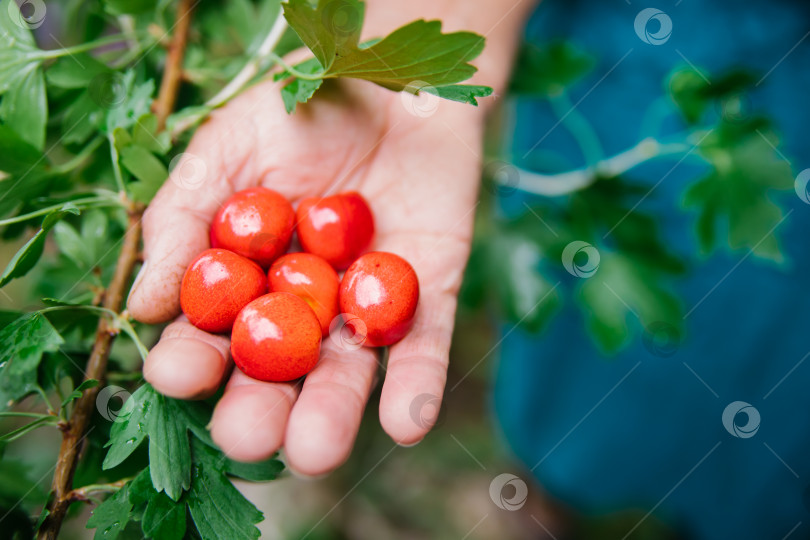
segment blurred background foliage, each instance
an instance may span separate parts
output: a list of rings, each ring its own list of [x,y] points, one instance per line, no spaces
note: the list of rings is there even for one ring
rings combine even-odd
[[[509,512],[494,506],[488,491],[492,478],[505,471],[529,478],[512,460],[492,417],[488,391],[501,317],[533,332],[541,332],[563,303],[574,302],[581,308],[582,322],[603,350],[614,352],[634,338],[627,317],[636,312],[646,328],[656,324],[681,332],[682,308],[670,286],[689,267],[661,241],[655,216],[630,210],[648,190],[628,170],[611,170],[586,119],[572,112],[568,92],[596,65],[593,53],[568,42],[525,44],[517,64],[509,96],[492,124],[474,247],[462,292],[445,401],[438,427],[413,449],[396,448],[381,429],[375,413],[379,394],[373,396],[350,462],[328,478],[316,480],[288,477],[268,484],[239,484],[267,517],[259,526],[267,538],[358,539],[542,538],[549,531],[567,530],[567,538],[613,538],[645,513],[634,509],[594,521],[578,516],[548,500],[537,487],[522,510]],[[96,56],[74,53],[88,69],[77,72],[61,59],[48,60],[47,129],[27,126],[20,133],[29,145],[50,150],[52,165],[38,165],[10,197],[8,179],[0,183],[0,218],[98,194],[115,187],[108,159],[93,159],[109,150],[95,134],[124,85],[128,101],[110,124],[117,148],[136,183],[169,166],[164,140],[155,137],[143,96],[136,82],[158,71],[166,56],[159,39],[171,24],[171,2],[164,0],[71,0],[47,3],[50,15],[37,35],[41,49],[81,43],[104,37],[112,20],[133,32],[129,48],[112,44]],[[789,165],[778,157],[778,141],[768,120],[746,110],[746,92],[756,78],[745,71],[706,75],[686,65],[661,84],[682,127],[659,140],[639,141],[640,159],[687,159],[700,161],[706,168],[684,195],[683,210],[694,215],[695,233],[706,255],[717,249],[752,250],[756,256],[779,263],[783,260],[777,236],[761,241],[784,214],[770,192],[794,187]],[[127,219],[122,209],[87,209],[80,218],[70,215],[55,224],[44,248],[44,263],[0,290],[0,326],[5,326],[22,312],[42,307],[42,298],[91,299],[109,279]],[[199,4],[187,52],[180,106],[201,102],[210,97],[240,69],[275,18],[275,3],[231,0]],[[58,431],[37,430],[18,440],[0,442],[0,536],[23,538],[45,502],[60,438]],[[542,154],[528,163],[509,153],[515,99],[540,100],[556,111],[580,145],[585,166],[579,170],[580,188],[556,196],[514,197],[575,168],[558,157]],[[65,339],[64,346],[44,352],[39,374],[49,394],[65,399],[79,382],[96,326],[94,315],[51,313],[48,318]],[[137,472],[146,462],[145,448],[112,473],[100,474],[110,424],[97,417],[75,485],[114,481]],[[600,277],[610,288],[574,277],[562,264],[564,249],[577,240],[598,249]],[[130,340],[118,339],[112,352],[110,382],[132,389],[139,379],[139,355]],[[2,260],[10,260],[39,223],[12,223],[2,229]],[[85,538],[88,507],[75,507],[63,538]],[[632,534],[635,539],[676,537],[651,518]],[[22,144],[17,155],[6,154],[4,170],[12,175],[30,164]],[[141,57],[128,79],[114,76],[104,64],[122,64]],[[147,346],[155,341],[160,328],[136,326]],[[15,117],[0,105],[4,127],[31,121]],[[35,109],[41,97],[35,88],[19,106]],[[31,69],[32,86],[44,88],[43,74],[38,64]],[[587,253],[570,258],[573,269],[587,264]],[[3,419],[1,432],[8,433],[22,423]],[[35,410],[34,398],[27,398],[20,410]],[[137,526],[118,537],[141,537]],[[146,199],[157,186],[144,184],[141,192]],[[285,49],[296,46],[295,37],[287,36]],[[131,120],[145,114],[144,128]],[[67,135],[59,141],[50,140],[54,132]],[[535,172],[546,176],[543,182],[533,182]],[[100,76],[108,85],[89,85]],[[91,166],[74,167],[78,158]]]

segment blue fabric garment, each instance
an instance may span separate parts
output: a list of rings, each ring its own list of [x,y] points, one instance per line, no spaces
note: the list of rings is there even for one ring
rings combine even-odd
[[[638,341],[612,359],[602,357],[585,331],[581,315],[569,304],[540,337],[514,330],[503,342],[497,372],[494,404],[503,433],[514,450],[551,494],[585,512],[600,513],[630,508],[650,510],[692,539],[781,539],[801,523],[789,538],[810,537],[810,510],[806,501],[810,484],[810,250],[806,241],[810,225],[810,207],[792,192],[778,195],[790,215],[779,227],[790,262],[785,269],[723,248],[709,259],[698,258],[693,215],[678,209],[683,192],[702,170],[686,162],[678,166],[639,208],[659,215],[668,246],[690,259],[691,272],[676,285],[687,311],[700,302],[687,319],[687,333],[677,353],[667,359],[652,354]],[[585,97],[577,109],[593,123],[609,156],[631,146],[642,137],[645,112],[664,95],[665,76],[685,59],[714,73],[740,65],[768,74],[753,94],[752,107],[769,113],[781,133],[795,173],[810,166],[810,138],[807,130],[810,86],[810,3],[785,1],[638,2],[583,0],[544,0],[527,27],[528,38],[538,42],[567,38],[597,56],[598,64],[586,80],[572,89],[572,101]],[[558,121],[545,102],[520,103],[513,154],[521,156]],[[644,43],[634,32],[634,17],[645,7],[658,7],[672,19],[673,32],[661,46]],[[732,437],[720,420],[724,410],[733,401],[749,402],[761,415],[760,428],[751,438]],[[565,129],[557,126],[536,150],[560,152],[574,166],[582,165],[579,151]],[[675,163],[668,161],[642,166],[628,176],[635,181],[655,184]],[[736,423],[745,424],[745,414]]]

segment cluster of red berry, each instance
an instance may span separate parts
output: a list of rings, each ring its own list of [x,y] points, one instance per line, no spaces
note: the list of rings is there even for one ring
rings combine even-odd
[[[330,329],[351,330],[356,343],[373,347],[390,345],[403,338],[412,325],[419,294],[418,278],[410,264],[395,254],[384,252],[365,252],[371,245],[374,233],[374,219],[368,204],[359,193],[349,192],[323,198],[308,198],[301,201],[296,212],[282,195],[269,189],[258,187],[238,192],[225,202],[216,215],[210,229],[211,248],[200,254],[187,268],[181,285],[181,307],[191,323],[202,330],[214,333],[231,332],[231,352],[236,365],[249,376],[266,381],[287,381],[297,379],[312,370],[318,362],[322,338],[329,335]],[[295,229],[303,252],[286,254]],[[342,312],[344,323],[333,323]],[[341,280],[336,272],[346,270]]]

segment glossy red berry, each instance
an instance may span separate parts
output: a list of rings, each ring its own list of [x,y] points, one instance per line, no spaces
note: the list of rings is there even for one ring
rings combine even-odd
[[[328,335],[330,323],[338,314],[338,301],[339,277],[333,268],[321,257],[308,253],[291,253],[283,256],[276,260],[268,271],[269,292],[285,292],[294,294],[302,299],[312,308],[320,323],[323,336]]]
[[[368,204],[358,192],[347,192],[323,198],[306,198],[301,201],[296,212],[298,238],[304,250],[320,256],[338,270],[345,269],[366,250],[370,247],[374,233],[374,222],[372,213]]]
[[[264,268],[269,267],[272,262],[287,250],[295,224],[295,213],[290,203],[280,194],[272,190],[261,187],[256,187],[237,192],[224,203],[215,216],[210,229],[211,246],[225,248],[257,262]]]
[[[384,252],[370,252],[357,259],[347,270],[342,280],[339,295],[339,302],[341,311],[359,318],[366,326],[366,338],[363,344],[369,346],[385,346],[395,343],[404,337],[411,328],[415,314],[419,296],[419,285],[415,271],[409,263],[395,254]]]
[[[200,254],[188,267],[182,281],[180,298],[182,310],[192,324],[203,330],[214,333],[226,332],[230,330],[240,310],[251,301],[266,293],[267,287],[264,272],[256,263],[232,252],[222,249],[208,249]]]
[[[321,339],[321,329],[317,318],[306,302],[293,294],[282,292],[273,292],[257,298],[242,309],[234,323],[231,339],[231,351],[235,363],[244,373],[253,378],[265,381],[280,382],[294,380],[310,372],[318,362]]]

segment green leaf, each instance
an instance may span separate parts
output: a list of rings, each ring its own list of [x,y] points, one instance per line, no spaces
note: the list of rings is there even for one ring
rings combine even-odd
[[[53,211],[46,216],[40,229],[14,256],[8,264],[0,277],[0,287],[4,286],[13,279],[23,276],[32,269],[41,256],[43,251],[46,237],[50,229],[60,220],[69,214],[79,215],[80,211],[73,205],[68,203],[59,210]]]
[[[225,469],[229,475],[235,476],[253,482],[261,482],[275,480],[284,469],[284,464],[275,457],[264,461],[253,463],[247,463],[239,462],[228,459],[225,464]]]
[[[196,441],[193,446],[195,463],[191,487],[186,496],[188,507],[198,532],[203,540],[216,540],[224,538],[258,538],[260,533],[254,524],[262,521],[263,515],[233,485],[221,469],[222,456],[214,450]]]
[[[74,400],[80,398],[85,390],[98,386],[99,381],[95,379],[86,379],[67,396],[62,402],[60,407],[63,408],[68,404]]]
[[[81,53],[59,58],[46,70],[45,75],[48,84],[59,88],[72,89],[87,88],[95,77],[104,74],[108,74],[112,72],[109,67],[88,54],[84,53]]]
[[[636,259],[628,257],[620,253],[610,251],[600,246],[600,261],[598,269],[594,275],[584,281],[577,294],[586,325],[604,352],[613,353],[626,343],[632,333],[628,321],[638,317],[643,327],[659,321],[664,321],[677,327],[682,324],[681,310],[678,300],[670,291],[662,287],[656,271]]]
[[[130,513],[132,509],[132,505],[128,498],[128,488],[125,484],[125,486],[108,498],[94,509],[86,524],[86,528],[91,529],[96,529],[94,540],[115,540],[130,520]]]
[[[437,94],[440,98],[478,106],[477,97],[489,97],[492,93],[492,88],[484,86],[468,85],[451,85],[449,86],[441,86],[429,89]]]
[[[3,12],[0,18],[0,94],[3,94],[37,68],[42,60],[41,53],[36,46],[30,31],[26,26],[26,22],[19,10],[14,6],[4,3],[2,8]]]
[[[205,444],[213,444],[205,428],[210,418],[210,411],[204,411],[203,406],[169,398],[157,393],[149,384],[140,387],[131,397],[126,406],[126,412],[117,417],[110,431],[109,449],[102,466],[105,470],[120,465],[148,436],[151,483],[157,491],[164,491],[176,502],[191,483],[191,460],[188,430]]]
[[[470,32],[441,33],[441,21],[416,20],[396,30],[384,38],[361,44],[359,40],[365,12],[365,3],[357,0],[319,0],[315,3],[305,0],[292,0],[284,4],[284,15],[291,27],[313,53],[321,68],[320,78],[346,77],[366,80],[395,91],[400,91],[428,86],[447,87],[470,78],[477,70],[469,62],[478,56],[484,47],[484,37]],[[457,90],[443,89],[438,96],[475,103],[475,97],[484,96],[486,91],[479,87]],[[285,103],[289,111],[294,103],[313,94],[312,84],[288,88]],[[299,69],[312,64],[305,62],[295,67]],[[311,75],[317,72],[306,72]]]
[[[778,142],[768,142],[759,134],[740,137],[736,134],[730,134],[721,127],[716,133],[706,138],[700,149],[701,154],[712,166],[711,172],[691,186],[684,195],[684,205],[698,209],[697,232],[702,251],[709,252],[717,246],[718,228],[728,229],[728,244],[731,249],[748,249],[761,258],[782,262],[783,256],[776,232],[785,215],[781,207],[771,199],[771,192],[776,190],[787,191],[793,188],[794,180],[790,164],[782,159],[775,148]]]
[[[176,400],[154,393],[153,398],[153,408],[148,416],[149,450],[150,469],[153,486],[158,491],[165,491],[170,498],[176,501],[190,485],[191,463],[188,430],[182,411],[176,404]]]
[[[510,92],[522,95],[532,95],[545,97],[559,93],[579,80],[592,70],[595,63],[594,58],[569,42],[555,42],[542,46],[530,43],[524,44],[519,53],[510,84]]]
[[[58,222],[54,228],[54,237],[59,250],[80,268],[86,268],[88,265],[88,255],[85,242],[71,225],[65,222]]]
[[[48,113],[44,77],[40,68],[31,71],[9,89],[0,102],[0,117],[4,124],[16,132],[24,140],[40,151],[44,149],[45,139],[45,129]]]
[[[324,80],[320,79],[314,81],[299,79],[294,79],[282,88],[281,93],[282,99],[287,113],[294,113],[297,103],[306,103],[318,89],[322,84]]]
[[[41,153],[37,149],[24,139],[8,126],[0,125],[0,170],[15,176],[21,176],[26,174],[37,166],[41,159]],[[0,181],[0,186],[4,185],[8,182],[14,183],[14,178]]]
[[[553,284],[547,280],[541,272],[541,263],[546,256],[536,240],[539,235],[530,236],[522,233],[515,226],[505,228],[498,237],[498,240],[490,245],[489,260],[489,282],[493,284],[501,303],[502,311],[508,320],[532,332],[540,332],[559,309],[561,303],[559,295]]]
[[[136,85],[134,72],[130,71],[123,75],[120,79],[115,81],[114,95],[105,97],[103,101],[110,107],[107,114],[106,125],[106,130],[109,135],[118,127],[127,129],[133,126],[137,120],[149,113],[154,91],[154,81],[150,79],[143,83]],[[123,95],[119,96],[120,91]]]
[[[143,515],[142,524],[143,533],[150,537],[163,540],[182,540],[186,530],[186,507],[184,503],[179,504],[173,501],[163,493],[152,492],[156,494],[150,498]]]
[[[129,188],[135,199],[141,202],[148,203],[152,199],[168,176],[168,171],[161,161],[153,154],[141,146],[131,145],[121,149],[121,164],[140,181],[130,184]]]
[[[153,114],[148,114],[138,119],[132,131],[132,140],[134,144],[142,147],[158,155],[165,155],[171,147],[170,134],[165,131],[158,133],[158,126],[157,117]]]
[[[155,9],[158,0],[104,0],[104,4],[108,12],[113,15],[124,15],[131,14],[135,15],[145,13]]]

